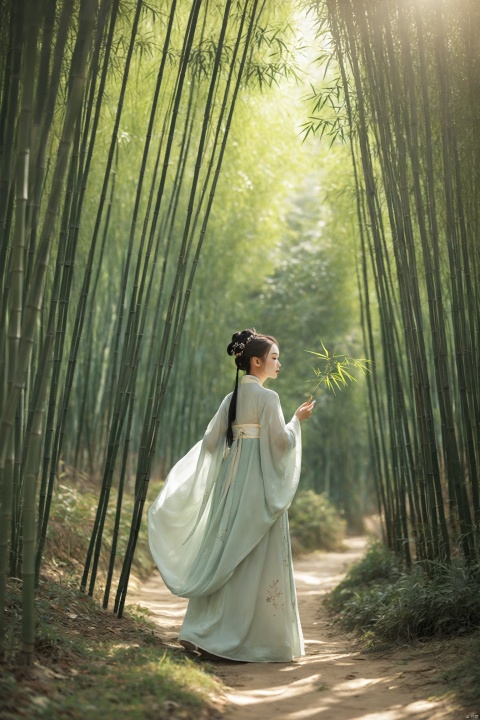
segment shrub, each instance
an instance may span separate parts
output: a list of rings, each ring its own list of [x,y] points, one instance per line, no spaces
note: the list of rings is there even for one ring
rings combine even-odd
[[[100,489],[93,481],[83,478],[76,482],[71,476],[73,471],[69,469],[64,472],[61,483],[57,486],[55,495],[53,499],[44,554],[45,565],[61,567],[63,573],[67,571],[77,576],[82,572],[92,531],[99,498]],[[146,522],[142,522],[133,565],[133,574],[143,580],[150,575],[155,565],[148,548]],[[117,550],[117,568],[123,559],[129,535],[134,500],[133,491],[124,493]],[[105,528],[99,567],[102,574],[107,571],[110,556],[112,534],[115,517],[117,490],[112,487],[105,523]],[[152,482],[151,497],[158,491],[159,482]]]
[[[297,553],[308,552],[318,549],[332,551],[342,549],[342,542],[344,537],[345,523],[340,517],[337,510],[324,494],[318,494],[311,490],[301,490],[297,494],[289,510],[289,518],[293,552]]]
[[[377,580],[394,580],[398,577],[402,570],[402,565],[395,553],[388,549],[382,542],[377,539],[372,539],[367,547],[367,551],[363,558],[350,569],[346,577],[341,584],[345,587],[354,587],[358,585],[366,585]]]
[[[386,606],[380,609],[375,625],[376,634],[388,640],[407,640],[436,635],[453,635],[474,630],[480,623],[480,583],[478,577],[459,562],[446,567],[437,562],[427,573],[419,565],[410,573],[402,575],[393,587],[393,591]]]
[[[330,594],[327,600],[330,609],[337,613],[344,627],[368,632],[372,641],[409,641],[427,636],[453,635],[474,630],[480,624],[480,579],[477,571],[468,569],[459,561],[447,566],[437,562],[424,567],[418,562],[411,571],[404,571],[395,555],[378,541],[370,545],[364,558],[350,570],[346,577]]]

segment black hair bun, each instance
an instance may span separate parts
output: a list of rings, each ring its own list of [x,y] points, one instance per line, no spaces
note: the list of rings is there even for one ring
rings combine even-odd
[[[247,329],[239,332],[235,332],[232,336],[232,339],[230,343],[227,348],[228,355],[233,355],[240,356],[244,349],[246,345],[255,334],[256,334],[254,330]]]
[[[230,356],[235,354],[235,350],[234,348],[240,341],[241,332],[235,332],[232,336],[232,337],[231,341],[227,347],[227,352]]]

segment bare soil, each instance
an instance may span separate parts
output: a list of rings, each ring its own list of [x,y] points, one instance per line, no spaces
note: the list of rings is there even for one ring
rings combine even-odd
[[[360,558],[364,550],[366,538],[349,538],[344,552],[314,553],[295,561],[295,573],[300,615],[305,638],[306,656],[289,664],[268,663],[260,664],[219,661],[211,664],[215,673],[223,682],[226,688],[222,706],[228,720],[308,720],[318,718],[322,720],[400,720],[404,718],[436,720],[464,718],[465,713],[447,692],[440,675],[447,665],[458,658],[458,647],[445,642],[433,641],[408,646],[364,651],[357,640],[343,631],[332,619],[323,605],[323,596],[340,582],[350,564]],[[130,603],[139,604],[149,609],[159,626],[160,635],[166,644],[178,647],[178,633],[188,601],[171,595],[157,573],[129,599]]]

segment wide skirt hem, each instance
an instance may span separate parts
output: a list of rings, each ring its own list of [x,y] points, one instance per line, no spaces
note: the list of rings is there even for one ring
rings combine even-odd
[[[257,656],[252,658],[252,654],[245,653],[231,654],[224,653],[210,647],[202,641],[200,641],[192,635],[185,635],[181,634],[178,639],[192,643],[200,650],[220,658],[232,661],[258,663],[290,663],[303,656],[302,654],[298,655],[293,655],[283,658],[275,657],[261,658]],[[265,656],[270,652],[271,654],[271,648],[265,648]],[[262,648],[256,648],[258,655],[262,655],[258,651]]]

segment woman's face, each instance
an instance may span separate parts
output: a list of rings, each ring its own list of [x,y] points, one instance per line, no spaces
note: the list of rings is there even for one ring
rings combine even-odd
[[[280,371],[281,364],[279,360],[279,349],[277,345],[273,344],[265,358],[261,359],[255,357],[253,360],[255,364],[257,372],[255,373],[263,383],[268,378],[275,379]]]

